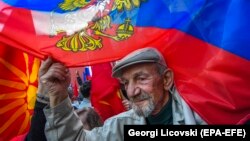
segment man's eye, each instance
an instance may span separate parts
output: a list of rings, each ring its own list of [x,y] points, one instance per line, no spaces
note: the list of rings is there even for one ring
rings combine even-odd
[[[139,81],[143,81],[147,79],[144,77],[139,77],[138,79]]]
[[[122,81],[122,83],[121,81],[122,85],[126,86],[128,83],[127,81]]]

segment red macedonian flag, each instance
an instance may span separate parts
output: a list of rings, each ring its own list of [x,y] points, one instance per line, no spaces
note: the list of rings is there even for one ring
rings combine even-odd
[[[7,141],[14,137],[25,133],[29,130],[30,122],[31,117],[33,112],[37,88],[38,72],[40,64],[40,60],[18,50],[5,45],[0,42],[0,71],[1,69],[0,78],[0,141]]]
[[[112,69],[111,65],[108,61],[107,63],[103,63],[95,65],[92,66],[92,72],[93,74],[91,82],[91,92],[90,97],[92,106],[95,107],[95,108],[103,120],[104,121],[110,117],[120,113],[124,111],[124,106],[123,108],[120,90],[120,86],[118,80],[111,77]]]

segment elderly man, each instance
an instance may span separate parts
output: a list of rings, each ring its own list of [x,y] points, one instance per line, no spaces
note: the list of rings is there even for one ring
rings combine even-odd
[[[173,73],[171,69],[167,67],[165,60],[157,49],[148,47],[134,51],[117,62],[113,68],[113,76],[119,79],[124,85],[129,99],[132,105],[132,109],[110,118],[106,121],[102,127],[95,128],[90,131],[84,130],[79,119],[74,113],[66,92],[69,81],[69,73],[63,65],[58,63],[54,63],[50,59],[46,60],[41,69],[45,68],[49,68],[47,72],[40,75],[40,79],[41,85],[39,85],[49,93],[50,99],[50,108],[44,109],[47,120],[46,129],[45,128],[47,140],[67,140],[65,141],[72,140],[76,141],[91,140],[95,141],[99,140],[116,141],[124,139],[124,125],[134,125],[157,124],[165,125],[170,124],[180,125],[181,124],[207,124],[201,119],[202,118],[190,109],[190,108],[180,96],[173,86]]]

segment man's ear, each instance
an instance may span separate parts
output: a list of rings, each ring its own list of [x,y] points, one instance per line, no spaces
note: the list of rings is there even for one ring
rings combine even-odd
[[[164,76],[163,74],[164,80],[164,89],[167,91],[169,91],[171,88],[173,84],[174,80],[173,71],[170,69],[166,69],[164,72]]]

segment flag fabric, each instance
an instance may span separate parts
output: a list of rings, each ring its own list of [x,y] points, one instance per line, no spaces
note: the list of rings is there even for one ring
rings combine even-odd
[[[0,72],[1,70],[0,77],[0,141],[8,141],[12,138],[19,135],[25,134],[29,130],[31,115],[32,117],[36,96],[38,74],[38,70],[40,65],[40,60],[28,54],[6,45],[0,42]]]
[[[102,64],[97,64],[92,66],[92,71],[91,88],[91,92],[90,96],[91,104],[94,107],[101,117],[103,121],[110,117],[120,113],[124,111],[124,106],[123,108],[122,102],[119,83],[117,79],[111,77],[112,69],[112,67],[110,63],[100,63]]]
[[[54,0],[46,1],[38,0],[34,1],[24,0],[4,0],[0,2],[0,41],[33,54],[41,58],[47,55],[50,55],[69,66],[83,66],[112,61],[119,59],[133,50],[147,46],[153,46],[160,50],[164,55],[167,61],[169,67],[173,69],[175,76],[175,83],[180,94],[195,111],[210,124],[236,124],[250,113],[249,95],[250,87],[250,65],[249,61],[250,57],[249,39],[250,33],[248,13],[250,13],[250,1],[246,0],[152,0],[129,0],[125,1],[121,0],[85,1],[78,3],[72,0]]]
[[[25,141],[26,137],[28,133],[25,133],[25,134],[17,136],[11,139],[10,141]]]
[[[77,99],[79,94],[77,81],[75,79],[73,89],[74,96],[74,99]]]

